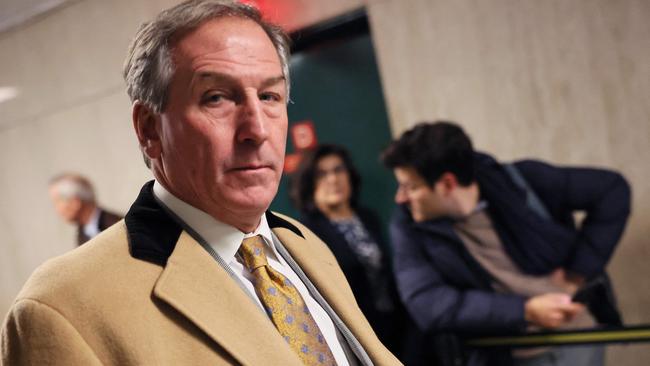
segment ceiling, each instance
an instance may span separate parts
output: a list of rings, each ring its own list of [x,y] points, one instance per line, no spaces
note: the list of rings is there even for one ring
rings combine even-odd
[[[1,33],[23,23],[36,16],[51,10],[63,4],[73,0],[0,0],[0,33]]]

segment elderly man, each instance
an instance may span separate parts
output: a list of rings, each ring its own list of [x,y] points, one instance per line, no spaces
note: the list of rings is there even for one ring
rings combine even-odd
[[[2,359],[5,364],[120,365],[373,365],[391,365],[400,363],[381,345],[357,306],[352,293],[331,252],[315,235],[295,221],[266,211],[277,190],[282,171],[287,125],[288,76],[286,39],[280,29],[262,21],[256,9],[232,1],[189,1],[165,11],[141,28],[131,46],[124,73],[133,105],[133,123],[143,153],[156,179],[146,184],[122,223],[69,254],[46,263],[28,281],[11,310],[2,330]]]
[[[69,223],[77,225],[77,244],[81,245],[98,234],[122,219],[122,217],[98,206],[92,184],[84,177],[80,175],[72,173],[65,173],[55,177],[50,181],[49,188],[49,194],[55,208],[59,216]]]

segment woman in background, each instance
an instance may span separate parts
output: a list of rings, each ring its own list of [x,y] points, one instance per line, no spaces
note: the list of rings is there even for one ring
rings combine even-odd
[[[399,302],[391,270],[388,249],[382,239],[382,224],[375,213],[359,205],[358,201],[360,185],[360,177],[353,165],[346,149],[336,145],[321,145],[304,155],[298,170],[292,177],[290,192],[293,203],[301,211],[301,221],[327,244],[335,256],[349,283],[359,306],[382,342],[395,354],[400,357],[403,336],[398,328],[404,324],[405,314]]]

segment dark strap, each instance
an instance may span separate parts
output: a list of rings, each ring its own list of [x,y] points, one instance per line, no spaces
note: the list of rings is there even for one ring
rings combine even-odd
[[[525,191],[526,195],[526,199],[527,207],[537,214],[541,217],[547,220],[552,220],[551,216],[545,206],[537,195],[514,164],[513,162],[509,164],[504,164],[503,166],[506,171],[515,184],[521,189]]]

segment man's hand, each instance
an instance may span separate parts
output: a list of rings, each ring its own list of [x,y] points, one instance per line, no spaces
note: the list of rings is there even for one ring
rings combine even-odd
[[[557,328],[569,321],[578,314],[584,311],[584,306],[578,303],[573,303],[569,295],[561,293],[548,293],[530,298],[525,304],[525,319],[531,323],[546,328]]]
[[[565,290],[572,295],[576,292],[579,287],[583,285],[585,281],[583,277],[577,274],[570,272],[565,271],[563,268],[558,268],[551,273],[550,276],[551,281],[557,286]]]

